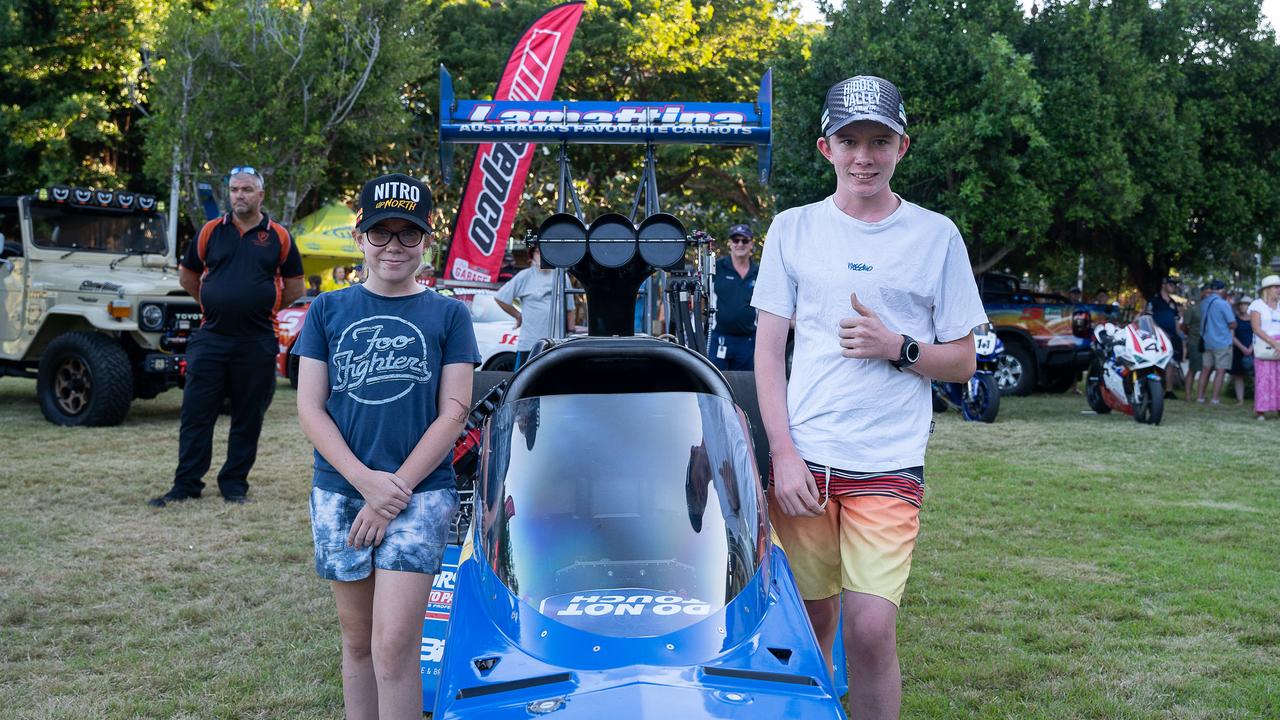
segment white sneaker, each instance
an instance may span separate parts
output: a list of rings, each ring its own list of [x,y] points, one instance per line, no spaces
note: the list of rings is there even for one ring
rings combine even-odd
[[[1221,404],[1219,399],[1215,399],[1210,400],[1210,404],[1219,405]]]

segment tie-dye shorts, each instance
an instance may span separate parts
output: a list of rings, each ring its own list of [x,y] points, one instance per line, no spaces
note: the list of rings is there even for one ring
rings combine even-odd
[[[364,500],[313,487],[310,504],[315,552],[315,568],[320,577],[330,580],[349,582],[368,578],[375,568],[435,575],[440,569],[447,531],[459,505],[459,495],[453,488],[415,493],[406,508],[388,524],[382,542],[377,546],[357,549],[347,544],[347,538],[357,515],[365,504]]]

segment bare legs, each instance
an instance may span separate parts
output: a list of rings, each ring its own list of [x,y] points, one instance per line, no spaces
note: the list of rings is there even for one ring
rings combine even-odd
[[[1219,400],[1225,375],[1225,370],[1218,368],[1213,369],[1212,398],[1215,401]],[[1208,385],[1210,370],[1205,370],[1200,373],[1198,386],[1197,399],[1202,402],[1205,400],[1205,393]]]
[[[878,596],[848,591],[843,591],[843,627],[847,665],[850,676],[849,704],[854,720],[895,720],[899,717],[901,702],[901,671],[896,649],[896,621],[897,607],[887,600]],[[821,600],[804,602],[825,657],[830,667],[839,610],[836,596]]]
[[[342,634],[344,706],[347,720],[420,720],[422,716],[422,695],[419,656],[423,614],[434,576],[415,573],[375,569],[373,576],[360,581],[332,583],[337,604]]]

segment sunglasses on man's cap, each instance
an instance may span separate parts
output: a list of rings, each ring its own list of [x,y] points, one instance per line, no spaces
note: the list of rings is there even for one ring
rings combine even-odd
[[[233,176],[239,174],[247,174],[261,177],[260,173],[252,166],[238,166],[233,168],[229,171],[228,176]]]

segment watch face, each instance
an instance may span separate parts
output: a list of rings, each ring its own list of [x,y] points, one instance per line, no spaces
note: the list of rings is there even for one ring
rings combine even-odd
[[[920,349],[918,344],[914,339],[908,338],[903,349],[903,360],[909,364],[913,364],[917,362],[919,358]]]

